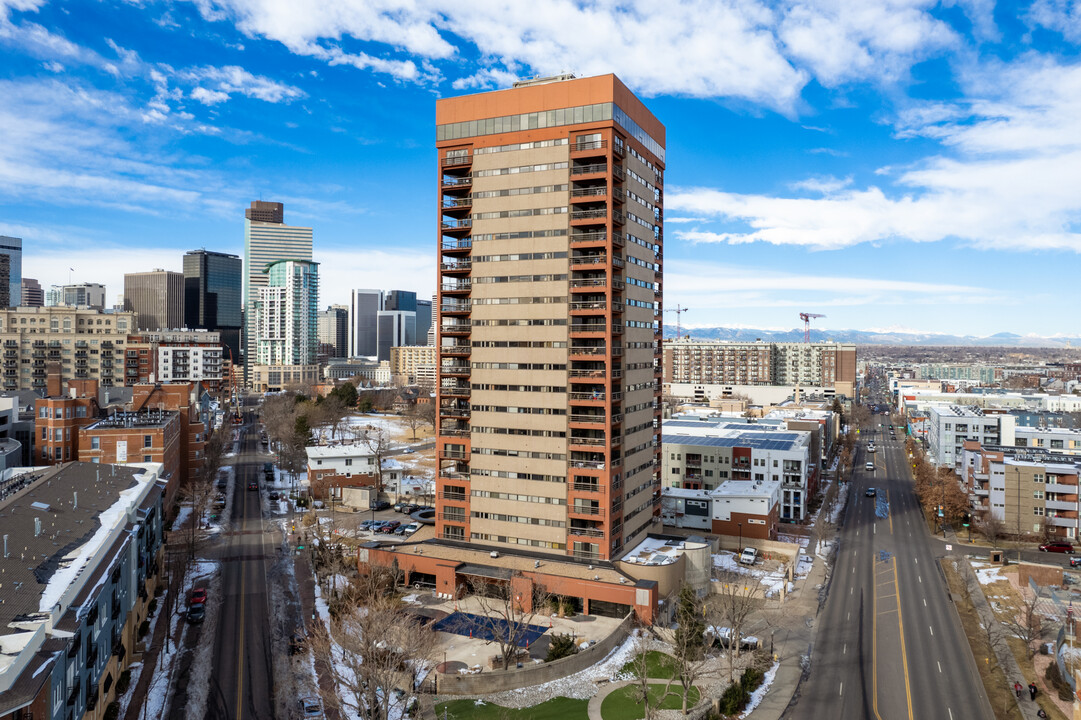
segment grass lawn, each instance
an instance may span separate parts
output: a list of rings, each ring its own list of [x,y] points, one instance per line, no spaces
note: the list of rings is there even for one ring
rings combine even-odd
[[[583,700],[558,697],[533,707],[520,709],[505,708],[494,704],[477,705],[475,700],[467,699],[450,701],[436,705],[437,716],[442,720],[445,710],[447,719],[471,720],[585,720],[589,717],[587,712],[588,700]]]
[[[677,675],[676,660],[668,654],[653,650],[646,653],[647,678],[669,679]],[[639,677],[635,659],[622,666],[621,672]]]
[[[603,701],[601,707],[601,716],[607,720],[637,720],[645,716],[644,706],[635,700],[636,687],[632,685],[618,689],[607,696]],[[682,709],[682,687],[677,683],[673,683],[669,690],[669,694],[660,705],[659,709]],[[651,707],[657,707],[656,700],[664,689],[664,684],[650,684]],[[692,708],[699,702],[700,696],[698,688],[692,687],[688,694],[688,709]]]

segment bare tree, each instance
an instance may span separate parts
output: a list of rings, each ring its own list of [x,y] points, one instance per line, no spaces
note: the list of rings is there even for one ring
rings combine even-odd
[[[315,659],[329,669],[334,679],[334,690],[323,693],[325,705],[345,716],[377,720],[398,716],[405,717],[421,680],[434,663],[436,643],[435,633],[422,625],[419,617],[409,612],[393,591],[400,574],[397,568],[373,568],[349,586],[332,617],[329,630],[319,627],[311,644]]]
[[[315,423],[320,427],[321,433],[324,428],[329,429],[331,441],[336,440],[344,428],[345,421],[349,414],[349,410],[339,395],[332,394],[325,397],[318,405],[314,414]]]
[[[978,526],[978,529],[992,546],[996,548],[1000,539],[1004,538],[1006,531],[1006,526],[1003,520],[988,510],[985,513]]]
[[[373,457],[375,462],[376,488],[377,497],[383,490],[383,462],[388,453],[391,446],[391,441],[382,427],[375,427],[364,430],[360,439]]]
[[[729,682],[734,681],[734,667],[736,659],[739,655],[743,631],[750,615],[761,603],[761,582],[756,576],[731,571],[719,570],[716,575],[715,592],[706,606],[705,614],[714,627],[714,634],[727,649]]]
[[[660,691],[651,691],[652,686],[658,683],[650,683],[649,670],[649,658],[650,646],[649,635],[644,631],[637,631],[633,645],[634,658],[632,663],[635,679],[631,696],[635,701],[643,706],[644,720],[654,720],[658,716],[660,707],[670,694],[673,677],[668,678]]]
[[[481,607],[481,622],[499,648],[504,671],[508,669],[516,662],[519,650],[528,647],[528,639],[534,618],[547,612],[550,597],[545,588],[535,584],[519,572],[507,579],[490,583],[479,581],[472,584],[471,591]]]
[[[200,474],[197,478],[190,481],[181,487],[178,492],[178,499],[182,506],[190,506],[191,512],[185,530],[186,544],[189,558],[194,558],[198,546],[202,537],[201,531],[205,519],[209,514],[213,497],[214,487],[211,479],[204,477]]]
[[[434,432],[436,424],[436,408],[433,401],[427,401],[429,402],[417,403],[416,407],[418,414],[421,418],[424,424],[428,425]]]
[[[674,635],[673,654],[676,664],[677,676],[682,689],[682,712],[685,717],[688,712],[687,702],[690,691],[706,672],[707,658],[704,634],[705,626],[702,620],[703,614],[703,605],[692,586],[684,585],[680,591],[677,603],[675,618],[678,626]]]
[[[415,443],[417,439],[417,430],[425,421],[420,411],[418,403],[414,402],[408,405],[403,417],[406,424],[410,429],[412,433],[412,439]]]
[[[1023,641],[1029,657],[1034,656],[1034,645],[1042,636],[1045,624],[1044,617],[1037,609],[1041,599],[1039,595],[1023,587],[1019,591],[1020,597],[1011,603],[1007,610],[1008,616],[1003,622],[1004,626],[1017,637]]]

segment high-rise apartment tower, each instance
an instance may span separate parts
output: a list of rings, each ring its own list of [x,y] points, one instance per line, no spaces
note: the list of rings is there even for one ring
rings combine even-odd
[[[660,360],[662,264],[662,206],[665,128],[617,77],[610,75],[579,79],[562,77],[516,83],[512,89],[437,101],[438,197],[438,452],[437,534],[440,539],[506,549],[523,549],[591,561],[615,559],[658,527],[660,508]]]
[[[3,307],[16,307],[21,305],[22,287],[22,239],[0,235],[0,255],[8,256],[8,266],[6,276],[2,281],[6,283],[7,295]]]
[[[245,211],[245,242],[243,295],[245,306],[245,325],[244,352],[253,354],[251,359],[245,358],[245,377],[251,377],[247,367],[253,364],[256,345],[255,330],[255,304],[259,298],[259,288],[267,286],[268,276],[266,271],[270,264],[280,260],[312,261],[313,232],[311,228],[284,225],[284,207],[282,203],[258,201],[253,201]]]
[[[21,305],[27,307],[40,307],[44,306],[45,296],[44,290],[37,279],[22,277],[21,288],[22,297]]]

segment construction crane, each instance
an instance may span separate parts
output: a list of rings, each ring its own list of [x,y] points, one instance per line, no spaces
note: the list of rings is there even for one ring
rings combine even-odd
[[[804,343],[810,343],[810,320],[813,318],[820,318],[827,317],[823,314],[809,313],[799,313],[800,319],[804,321],[805,327]]]
[[[689,310],[687,307],[681,307],[678,303],[675,308],[665,309],[665,312],[675,312],[677,316],[677,341],[681,336],[681,314]]]

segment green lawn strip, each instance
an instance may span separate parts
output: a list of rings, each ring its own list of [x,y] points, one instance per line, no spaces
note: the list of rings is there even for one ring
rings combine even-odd
[[[630,684],[612,692],[603,701],[601,707],[601,715],[606,720],[637,720],[645,717],[644,706],[635,700],[637,687]],[[682,687],[675,682],[668,688],[669,694],[659,706],[655,704],[664,691],[665,686],[661,684],[650,684],[649,689],[651,701],[651,706],[660,709],[682,709]],[[688,693],[688,709],[692,708],[699,702],[700,694],[697,687],[692,687]]]
[[[676,660],[671,656],[662,652],[653,650],[646,653],[647,677],[651,678],[666,679],[677,676]],[[638,677],[636,665],[637,658],[623,665],[621,673],[628,674]]]
[[[557,697],[535,706],[521,709],[507,708],[489,703],[477,705],[475,700],[467,699],[450,701],[436,705],[437,716],[440,720],[444,719],[444,710],[448,720],[520,720],[586,720],[588,716],[588,700],[583,700]]]

